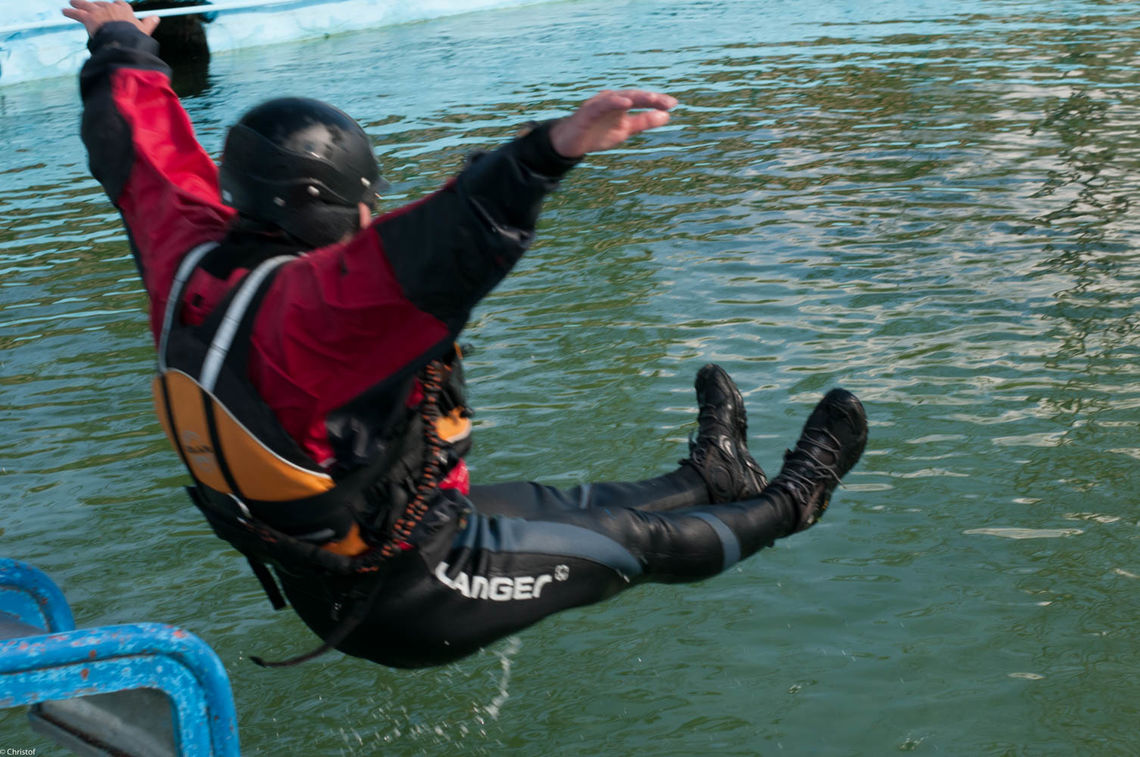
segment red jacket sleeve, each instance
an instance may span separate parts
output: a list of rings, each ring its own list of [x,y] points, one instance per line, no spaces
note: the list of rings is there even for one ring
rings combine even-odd
[[[151,329],[157,337],[173,276],[182,257],[197,244],[221,238],[234,212],[223,204],[219,195],[216,166],[197,141],[190,120],[170,85],[169,70],[157,56],[157,43],[127,22],[115,22],[104,25],[88,43],[92,56],[81,71],[80,82],[84,106],[82,132],[91,170],[123,217],[133,253],[151,303]]]

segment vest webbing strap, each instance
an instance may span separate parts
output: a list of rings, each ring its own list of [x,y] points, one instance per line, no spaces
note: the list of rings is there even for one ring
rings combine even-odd
[[[274,610],[280,610],[287,607],[287,602],[268,567],[263,563],[247,555],[246,559],[252,571],[268,597]]]
[[[185,289],[193,272],[204,256],[218,246],[218,242],[207,242],[192,249],[183,259],[179,265],[169,293],[163,320],[163,327],[160,333],[158,348],[158,373],[163,373],[167,370],[166,360],[167,344],[170,332],[173,326],[174,316],[177,311]]]
[[[240,500],[243,496],[242,491],[234,477],[223,450],[217,427],[216,411],[215,404],[207,389],[203,387],[200,393],[211,443],[215,452],[214,458],[223,477],[233,496]]]
[[[212,392],[216,383],[219,372],[232,345],[234,337],[244,317],[245,313],[266,277],[281,265],[296,258],[291,255],[273,257],[259,265],[245,277],[225,314],[222,322],[214,336],[199,375],[199,382],[207,391]]]

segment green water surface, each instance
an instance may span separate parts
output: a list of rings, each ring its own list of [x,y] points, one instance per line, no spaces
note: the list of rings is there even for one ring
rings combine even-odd
[[[589,157],[549,202],[535,249],[477,311],[465,338],[477,347],[467,367],[478,428],[472,471],[479,483],[529,478],[559,484],[656,475],[683,457],[695,417],[691,378],[704,361],[721,361],[745,390],[754,455],[772,471],[822,391],[841,384],[862,396],[872,423],[869,449],[821,524],[698,586],[643,586],[601,606],[566,612],[457,664],[420,672],[393,671],[335,654],[289,671],[261,671],[248,656],[281,657],[307,649],[314,639],[289,613],[274,614],[241,559],[214,538],[178,489],[186,480],[150,411],[146,304],[116,215],[86,171],[73,79],[0,89],[0,554],[37,564],[65,589],[81,626],[148,620],[183,625],[217,649],[233,680],[245,754],[445,755],[876,755],[903,751],[958,755],[1140,755],[1140,514],[1140,216],[1140,10],[1135,3],[1094,0],[779,3],[760,0],[583,0],[478,14],[214,57],[207,86],[185,100],[203,143],[216,155],[227,127],[250,104],[280,94],[312,94],[338,103],[365,124],[396,193],[389,207],[430,191],[461,165],[465,152],[502,142],[524,120],[556,116],[601,87],[656,87],[680,98],[673,122],[613,153]],[[0,711],[0,747],[59,751],[30,732],[22,711]]]

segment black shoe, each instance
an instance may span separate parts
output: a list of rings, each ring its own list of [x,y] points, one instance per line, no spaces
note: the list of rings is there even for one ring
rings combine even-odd
[[[747,448],[747,420],[742,396],[729,375],[719,365],[707,364],[699,371],[694,384],[699,407],[697,435],[690,442],[690,457],[680,462],[695,469],[706,483],[712,503],[734,502],[756,497],[768,484],[763,471],[750,455]]]
[[[819,403],[808,419],[794,450],[785,451],[784,466],[770,486],[790,495],[798,510],[793,532],[804,530],[818,521],[828,507],[832,493],[842,478],[856,463],[864,450],[867,438],[867,424],[865,410],[856,395],[839,388],[830,391]]]

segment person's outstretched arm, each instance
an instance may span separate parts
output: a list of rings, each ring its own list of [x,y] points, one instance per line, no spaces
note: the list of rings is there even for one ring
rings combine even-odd
[[[662,94],[629,90],[603,92],[587,100],[568,118],[544,124],[492,152],[477,156],[458,176],[432,195],[382,216],[350,241],[315,251],[283,267],[266,299],[265,310],[286,312],[284,325],[278,327],[281,337],[301,343],[291,349],[306,351],[315,344],[371,369],[362,369],[356,380],[367,381],[411,367],[450,344],[465,325],[474,306],[509,272],[531,243],[543,199],[584,154],[612,148],[636,133],[667,123],[674,98]]]
[[[349,241],[308,253],[282,267],[266,295],[254,331],[254,344],[264,357],[253,375],[255,386],[266,387],[280,380],[281,366],[290,366],[289,382],[312,400],[277,412],[295,439],[321,435],[310,426],[353,398],[365,397],[376,406],[372,395],[407,378],[431,358],[442,356],[466,324],[473,307],[509,272],[531,243],[542,200],[584,153],[613,147],[637,132],[665,123],[675,99],[661,94],[631,92],[605,92],[587,101],[567,119],[543,125],[490,153],[483,154],[438,192],[379,218]],[[297,366],[313,366],[302,375]],[[632,113],[628,111],[648,107],[648,112]]]
[[[586,101],[570,117],[541,125],[524,136],[474,160],[454,181],[423,201],[380,218],[375,224],[387,257],[407,296],[420,308],[447,323],[453,333],[460,331],[474,305],[501,281],[530,245],[543,199],[585,154],[612,148],[637,133],[666,123],[675,100],[667,95],[635,90],[602,92]]]
[[[543,199],[586,153],[610,149],[637,133],[666,123],[676,99],[659,93],[630,90],[603,92],[584,102],[570,117],[542,125],[490,153],[478,155],[457,177],[428,197],[381,216],[348,242],[316,250],[281,268],[262,310],[285,313],[277,328],[282,338],[298,342],[291,350],[305,352],[320,344],[322,353],[332,350],[359,365],[373,364],[371,369],[362,369],[357,380],[366,381],[415,364],[449,344],[464,327],[474,306],[509,272],[530,245]]]
[[[150,299],[152,332],[157,333],[174,272],[183,255],[200,242],[221,238],[233,212],[220,201],[216,166],[197,141],[190,120],[170,86],[169,69],[157,56],[158,44],[149,36],[157,25],[158,18],[137,19],[128,3],[71,0],[71,7],[63,10],[64,15],[83,24],[88,31],[91,56],[80,73],[80,88],[84,106],[81,134],[88,152],[90,169],[120,213],[129,233],[132,251]]]

